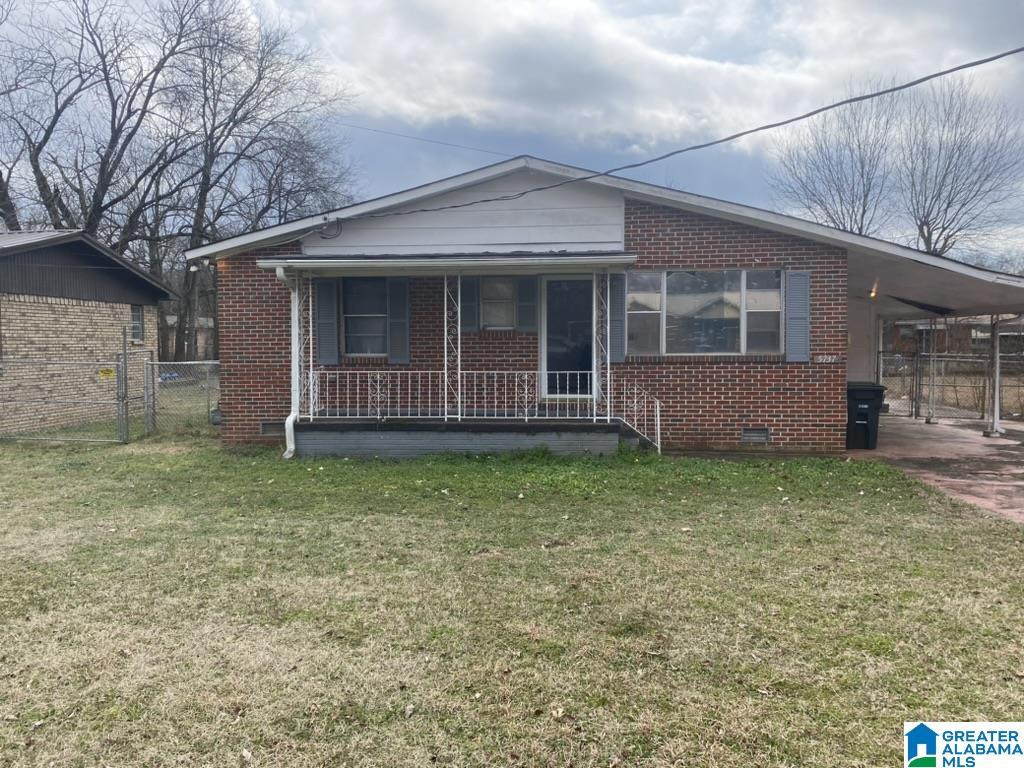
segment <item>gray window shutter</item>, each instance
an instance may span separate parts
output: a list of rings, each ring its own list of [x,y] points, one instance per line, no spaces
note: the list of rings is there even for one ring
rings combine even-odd
[[[339,361],[339,284],[337,280],[327,278],[314,280],[315,301],[316,349],[317,361],[323,365],[337,365]]]
[[[538,278],[534,276],[517,278],[516,284],[516,331],[537,331],[538,284]]]
[[[461,331],[466,332],[478,331],[480,327],[479,288],[479,278],[469,277],[461,277]]]
[[[609,278],[609,322],[610,328],[609,351],[611,363],[624,362],[626,353],[626,276],[622,274],[611,274]]]
[[[410,363],[409,338],[409,295],[407,278],[387,278],[388,316],[388,363],[405,364]]]
[[[785,291],[785,353],[787,362],[810,362],[810,271],[789,271],[784,274],[786,278]]]

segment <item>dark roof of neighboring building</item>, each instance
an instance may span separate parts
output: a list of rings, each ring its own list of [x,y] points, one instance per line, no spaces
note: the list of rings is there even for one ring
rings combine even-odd
[[[162,282],[129,260],[118,255],[112,250],[91,236],[80,230],[56,230],[52,230],[0,232],[0,258],[29,253],[44,248],[72,244],[82,244],[98,256],[112,262],[133,278],[145,283],[163,299],[173,298],[177,295]]]

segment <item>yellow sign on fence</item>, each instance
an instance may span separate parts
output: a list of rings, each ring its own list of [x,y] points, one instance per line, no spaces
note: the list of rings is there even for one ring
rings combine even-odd
[[[99,378],[101,381],[108,380],[114,380],[116,377],[116,369],[112,367],[103,367],[98,369]]]

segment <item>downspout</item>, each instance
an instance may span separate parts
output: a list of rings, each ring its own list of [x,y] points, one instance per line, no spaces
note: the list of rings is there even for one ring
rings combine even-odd
[[[298,278],[291,279],[287,276],[283,267],[277,267],[276,272],[277,277],[290,289],[291,322],[291,403],[290,412],[285,422],[286,449],[282,458],[291,459],[295,453],[295,424],[299,416],[300,402],[299,369],[301,362],[301,331],[300,327],[301,321],[299,282]]]

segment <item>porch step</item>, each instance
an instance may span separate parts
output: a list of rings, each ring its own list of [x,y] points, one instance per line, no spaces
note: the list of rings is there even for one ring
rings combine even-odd
[[[614,453],[618,448],[621,424],[572,421],[507,422],[422,420],[391,419],[383,422],[356,420],[329,420],[295,425],[296,454],[301,456],[332,455],[363,457],[400,458],[447,452],[481,454],[528,450],[543,447],[555,454],[566,455],[605,455]]]

